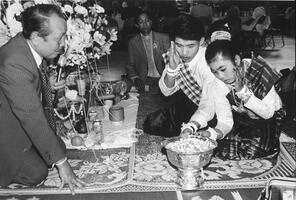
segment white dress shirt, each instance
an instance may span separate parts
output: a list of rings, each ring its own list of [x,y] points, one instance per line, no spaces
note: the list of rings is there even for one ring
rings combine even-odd
[[[188,63],[187,62],[188,67],[199,86],[203,88],[203,86],[207,84],[209,82],[215,79],[215,78],[207,64],[205,58],[205,53],[206,47],[200,46],[198,51],[195,57]],[[166,76],[167,72],[169,66],[167,65],[165,68],[159,81],[159,85],[160,89],[165,96],[169,96],[173,94],[179,90],[181,88],[179,87],[180,81],[176,79],[174,86],[170,88],[167,87],[164,81],[164,77]]]
[[[152,30],[149,35],[145,36],[142,34],[140,34],[141,36],[144,47],[146,53],[148,64],[148,71],[147,76],[150,77],[159,78],[160,76],[159,71],[158,73],[157,69],[155,65],[155,62],[153,52],[153,45]]]
[[[213,118],[216,113],[217,120],[217,124],[215,128],[219,129],[223,133],[223,137],[232,129],[233,123],[233,118],[230,104],[226,96],[229,92],[228,88],[223,82],[218,79],[215,79],[209,83],[205,88],[203,88],[202,96],[199,107],[196,111],[191,117],[190,121],[194,121],[198,122],[201,126],[201,128],[207,126],[207,122]]]
[[[213,118],[213,110],[211,113],[209,110],[211,106],[210,100],[207,98],[206,91],[208,84],[215,80],[215,77],[210,70],[210,69],[207,64],[205,58],[205,53],[206,47],[200,46],[198,51],[195,57],[188,63],[187,63],[189,71],[190,70],[193,77],[202,89],[202,96],[199,105],[199,107],[194,118],[200,124],[202,128],[203,127],[207,126],[207,122]],[[169,96],[173,94],[179,90],[180,89],[179,85],[180,83],[179,79],[175,81],[175,83],[173,87],[169,88],[165,85],[164,78],[167,72],[169,66],[166,66],[159,81],[159,85],[160,89],[165,96]]]
[[[34,50],[29,41],[27,41],[28,44],[33,55],[34,59],[36,62],[38,68],[39,68],[42,62],[43,58]]]

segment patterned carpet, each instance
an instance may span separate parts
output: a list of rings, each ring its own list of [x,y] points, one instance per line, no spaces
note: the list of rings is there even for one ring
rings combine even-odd
[[[91,185],[85,188],[75,190],[79,195],[70,199],[76,199],[82,195],[88,195],[89,199],[92,199],[92,193],[103,193],[138,192],[174,191],[180,189],[175,183],[176,175],[176,169],[169,164],[165,155],[162,151],[161,143],[164,138],[143,134],[138,137],[138,142],[129,148],[121,148],[98,150],[86,150],[88,151],[72,150],[68,150],[68,156],[71,165],[78,176]],[[205,180],[203,187],[199,190],[239,189],[246,188],[260,188],[264,187],[267,180],[272,177],[288,177],[295,176],[296,158],[295,151],[296,147],[295,143],[283,143],[281,146],[281,152],[277,160],[264,159],[260,159],[244,161],[224,161],[213,157],[210,164],[204,168]],[[12,185],[8,188],[0,188],[0,199],[12,200],[25,199],[35,200],[40,199],[37,195],[45,195],[55,199],[53,196],[70,194],[68,189],[57,190],[60,183],[57,171],[53,170],[44,182],[38,186],[34,187],[26,187],[18,185]],[[138,113],[138,118],[142,113],[142,109],[140,96],[140,103]]]
[[[100,150],[89,150],[85,151],[73,150],[68,150],[68,155],[70,162],[75,172],[81,179],[91,185],[81,190],[77,190],[78,193],[87,193],[98,192],[102,193],[125,192],[169,191],[174,191],[180,188],[173,182],[176,178],[176,170],[167,162],[166,155],[162,153],[160,143],[164,138],[154,137],[144,134],[140,136],[138,143],[130,148],[123,148]],[[256,188],[265,186],[266,180],[272,177],[290,177],[295,175],[295,161],[283,150],[277,160],[262,159],[239,161],[223,161],[216,158],[212,158],[211,163],[204,168],[205,180],[202,190],[244,188]],[[42,184],[36,187],[23,187],[19,185],[11,185],[10,188],[4,188],[0,189],[0,194],[8,194],[12,195],[21,194],[64,194],[69,192],[68,189],[57,190],[60,183],[57,171],[53,170]],[[282,148],[296,148],[289,144],[285,144]]]

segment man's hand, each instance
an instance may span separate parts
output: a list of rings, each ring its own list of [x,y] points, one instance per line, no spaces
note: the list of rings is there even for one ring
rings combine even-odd
[[[138,91],[139,92],[143,92],[145,87],[144,84],[141,79],[137,78],[134,79],[134,84],[136,88]]]
[[[201,126],[200,125],[197,121],[191,121],[186,124],[182,124],[181,132],[180,136],[184,138],[187,138],[191,136],[189,135],[195,135],[197,131],[198,131]]]
[[[180,64],[181,60],[175,48],[175,44],[172,40],[171,43],[171,44],[169,52],[169,67],[172,69],[176,69],[179,64]]]
[[[51,73],[49,75],[49,80],[51,87],[52,90],[58,90],[65,87],[65,80],[61,80],[57,82],[56,79],[57,81],[57,75],[59,75],[55,72]]]
[[[215,128],[210,131],[206,130],[201,130],[197,132],[199,136],[204,137],[206,137],[214,140],[221,139],[222,139],[223,135],[222,131],[218,129]]]
[[[52,84],[51,85],[51,89],[53,90],[57,90],[61,89],[65,87],[65,80],[61,80],[57,82],[55,82]]]
[[[73,195],[75,194],[74,187],[75,186],[79,186],[77,187],[81,188],[87,185],[87,184],[76,176],[73,171],[68,161],[65,161],[63,164],[59,165],[57,165],[58,170],[60,178],[61,178],[61,184],[59,188],[60,189],[62,189],[66,183],[69,187],[72,194]]]
[[[193,132],[190,128],[189,128],[187,128],[183,130],[180,135],[182,138],[187,138],[194,133]]]
[[[206,137],[210,138],[211,134],[209,131],[204,130],[200,130],[197,132],[197,136],[198,135],[202,137]]]

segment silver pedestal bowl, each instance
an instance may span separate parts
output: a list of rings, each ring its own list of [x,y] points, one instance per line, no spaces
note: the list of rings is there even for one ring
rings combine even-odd
[[[168,161],[173,165],[178,168],[177,177],[176,182],[181,189],[186,190],[192,190],[197,189],[201,187],[204,181],[203,172],[203,167],[209,163],[213,154],[213,150],[217,147],[217,142],[213,140],[206,138],[202,138],[192,137],[187,139],[179,137],[175,137],[167,140],[164,146],[166,150],[167,154]],[[193,146],[197,144],[199,146]]]

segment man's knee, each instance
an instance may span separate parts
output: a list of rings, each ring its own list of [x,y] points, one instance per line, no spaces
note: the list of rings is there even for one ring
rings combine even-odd
[[[34,171],[34,173],[26,173],[22,171],[23,172],[18,173],[18,174],[13,182],[19,183],[20,184],[27,185],[31,186],[36,185],[40,183],[44,180],[45,180],[48,174],[48,169],[45,164],[43,166],[39,166],[35,168],[31,171]]]
[[[48,168],[46,164],[42,158],[39,155],[34,148],[31,148],[24,156],[24,161],[21,166],[13,180],[14,183],[17,183],[25,185],[36,185],[40,183],[47,177],[48,173]]]
[[[33,176],[32,174],[31,180],[31,184],[29,185],[36,185],[40,183],[44,180],[45,180],[48,175],[48,169],[46,165],[44,165],[44,166],[37,169],[36,170],[36,174],[35,172]]]

